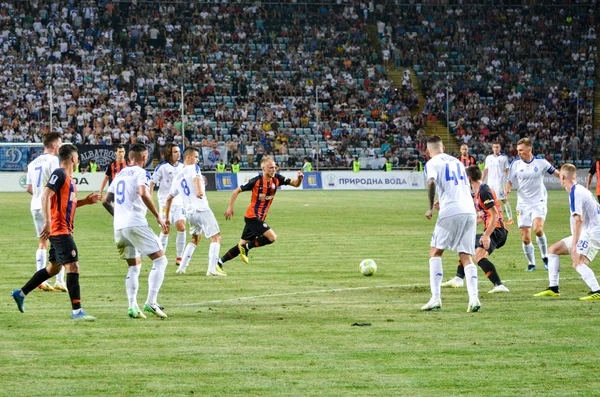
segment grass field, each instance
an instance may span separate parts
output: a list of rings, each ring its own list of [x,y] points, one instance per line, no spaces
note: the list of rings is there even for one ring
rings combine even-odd
[[[26,298],[24,315],[18,312],[9,292],[22,286],[34,271],[36,242],[26,194],[2,194],[0,282],[0,396],[124,396],[257,395],[342,396],[361,395],[386,396],[599,396],[600,342],[598,335],[600,302],[579,302],[588,289],[567,260],[562,261],[561,298],[532,298],[533,294],[547,288],[547,274],[543,269],[537,246],[538,270],[528,274],[517,228],[513,226],[506,246],[491,256],[511,293],[488,296],[491,285],[479,271],[482,311],[468,314],[466,290],[443,290],[443,311],[423,313],[418,308],[429,300],[428,249],[434,222],[425,220],[425,192],[282,192],[278,194],[267,220],[280,237],[274,245],[250,251],[250,265],[243,264],[239,258],[226,264],[227,278],[205,278],[208,243],[201,241],[186,275],[175,275],[174,236],[168,248],[169,266],[159,299],[169,319],[129,320],[124,284],[126,265],[119,259],[112,241],[112,219],[100,205],[78,209],[75,236],[80,252],[83,307],[99,320],[93,323],[75,323],[69,319],[70,305],[66,293],[34,291]],[[222,226],[222,254],[238,241],[249,196],[242,194],[237,203],[235,219],[225,222],[223,216],[230,193],[214,192],[208,196]],[[567,194],[563,191],[550,192],[550,206],[546,230],[550,243],[569,234]],[[380,269],[373,277],[361,277],[357,266],[363,258],[375,258]],[[455,274],[456,255],[448,251],[444,258],[445,280]],[[146,258],[140,279],[139,304],[145,301],[149,262]],[[353,323],[372,323],[361,328]]]

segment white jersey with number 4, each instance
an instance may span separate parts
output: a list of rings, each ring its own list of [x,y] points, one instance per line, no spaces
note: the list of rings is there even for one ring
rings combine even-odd
[[[160,208],[164,207],[168,196],[171,189],[172,183],[177,174],[183,169],[184,165],[179,161],[175,166],[167,162],[161,162],[155,169],[152,179],[153,183],[158,186],[158,197]],[[174,198],[172,205],[177,206],[181,206],[182,202],[180,198]]]
[[[53,171],[59,167],[59,157],[48,153],[44,153],[32,161],[28,166],[26,181],[26,184],[30,184],[32,187],[32,197],[30,209],[35,210],[42,208],[41,198],[45,187]]]
[[[547,191],[544,184],[544,177],[546,173],[553,176],[555,169],[547,160],[534,157],[529,163],[521,159],[514,160],[510,167],[509,175],[508,179],[511,183],[513,188],[518,189],[517,194],[517,207],[521,208],[534,205],[543,204],[547,204]]]
[[[146,217],[147,208],[139,194],[139,186],[145,186],[149,188],[150,175],[146,170],[138,166],[130,166],[119,172],[109,187],[108,192],[114,194],[114,227],[115,231],[130,227],[147,226],[148,224]]]
[[[573,235],[573,223],[575,214],[581,216],[583,222],[582,231],[586,233],[591,237],[597,240],[600,240],[600,208],[594,195],[587,189],[581,185],[574,185],[569,195],[570,210],[571,216],[571,230]]]
[[[209,204],[204,189],[204,180],[201,174],[200,167],[196,165],[186,165],[176,177],[172,184],[170,194],[175,197],[181,197],[185,211],[188,216],[195,212],[201,212],[210,210]],[[202,191],[202,198],[198,198],[196,195],[197,192],[194,183],[194,179],[199,179],[200,187]]]
[[[502,186],[506,184],[506,172],[509,168],[509,165],[507,157],[503,155],[496,156],[492,154],[487,156],[485,162],[485,167],[488,171],[487,176],[487,184],[494,186]]]
[[[470,186],[464,165],[456,158],[445,153],[442,153],[435,156],[426,163],[425,168],[426,179],[434,178],[439,201],[440,209],[438,219],[440,219],[458,214],[475,214],[475,209]]]

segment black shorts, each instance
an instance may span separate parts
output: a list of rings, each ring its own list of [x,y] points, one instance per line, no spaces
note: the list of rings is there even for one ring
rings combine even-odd
[[[49,252],[49,261],[58,265],[62,265],[74,262],[78,262],[78,251],[72,235],[68,234],[63,235],[53,236],[48,237],[51,244]]]
[[[251,241],[255,238],[261,236],[271,228],[263,221],[257,218],[250,218],[244,217],[245,226],[241,236],[241,240]]]
[[[507,239],[508,231],[503,228],[496,228],[492,233],[490,237],[490,245],[487,251],[490,254],[496,249],[500,248],[505,245]],[[484,248],[479,242],[482,234],[477,234],[476,239],[476,248]]]

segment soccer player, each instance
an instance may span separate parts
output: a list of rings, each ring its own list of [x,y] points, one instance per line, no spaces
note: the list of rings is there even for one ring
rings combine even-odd
[[[172,203],[175,197],[181,195],[186,215],[191,227],[190,232],[192,239],[186,246],[181,263],[176,273],[184,274],[203,232],[210,241],[207,276],[227,276],[224,272],[217,268],[217,263],[219,256],[221,237],[218,223],[209,205],[205,192],[203,178],[198,165],[199,155],[199,149],[190,146],[184,152],[184,167],[173,182],[170,193],[166,201],[165,212],[167,225],[169,225],[170,214]]]
[[[127,162],[125,160],[125,147],[121,144],[115,145],[115,161],[111,162],[108,167],[105,173],[105,176],[101,185],[100,191],[100,195],[103,196],[104,189],[106,186],[111,184],[115,177],[121,170],[127,166]]]
[[[48,243],[48,239],[41,238],[41,233],[45,225],[45,221],[42,210],[42,203],[41,199],[46,185],[53,171],[59,167],[58,151],[62,143],[61,137],[59,133],[53,132],[43,136],[44,153],[32,161],[28,166],[26,188],[27,192],[32,195],[30,207],[38,240],[38,248],[36,252],[36,271],[46,268],[46,262]],[[57,275],[54,287],[46,281],[37,287],[45,291],[53,291],[53,290],[66,292],[67,288],[64,279],[64,268],[62,268]]]
[[[478,284],[477,267],[473,264],[472,257],[475,251],[473,242],[476,237],[476,229],[477,221],[469,184],[464,165],[454,157],[444,153],[444,147],[440,136],[432,136],[427,141],[427,152],[431,158],[425,166],[425,173],[427,180],[427,192],[429,203],[429,208],[425,214],[426,219],[432,219],[436,192],[439,196],[439,215],[432,235],[429,264],[430,268],[430,284],[432,296],[429,302],[422,306],[421,311],[440,310],[442,305],[441,294],[441,284],[443,276],[442,256],[444,251],[448,249],[458,252],[467,280],[467,289],[469,297],[467,312],[478,312],[481,306],[478,296]]]
[[[150,183],[150,192],[153,193],[155,184],[159,186],[157,195],[161,214],[165,220],[165,209],[166,201],[171,189],[172,183],[175,177],[183,168],[183,163],[180,162],[181,155],[179,146],[169,142],[165,147],[165,161],[159,164],[155,170]],[[177,230],[176,243],[176,265],[180,265],[186,244],[186,218],[181,197],[176,197],[172,203],[170,224],[175,226]],[[168,245],[169,231],[160,233],[159,238],[165,253]]]
[[[536,236],[536,240],[546,269],[548,265],[547,241],[544,231],[544,224],[547,212],[547,192],[543,180],[545,173],[559,177],[559,173],[546,159],[534,157],[532,153],[532,142],[527,138],[522,138],[517,143],[517,148],[519,159],[515,159],[511,164],[506,187],[507,200],[514,184],[517,184],[517,221],[521,234],[523,250],[528,261],[527,272],[536,270],[534,247],[531,241],[531,232],[532,226]]]
[[[152,267],[148,279],[148,297],[143,309],[161,318],[168,317],[157,302],[157,298],[164,279],[165,270],[168,262],[158,238],[148,224],[146,217],[147,208],[153,214],[164,233],[168,234],[168,228],[153,202],[149,185],[150,175],[144,168],[148,157],[148,152],[145,144],[132,144],[130,148],[129,158],[131,165],[120,172],[109,187],[107,195],[103,200],[103,205],[114,218],[114,235],[118,251],[128,264],[128,271],[125,283],[129,304],[128,315],[132,318],[146,318],[137,304],[137,296],[141,263],[140,255],[147,255],[152,261]]]
[[[595,174],[597,179],[596,190],[596,195],[598,199],[599,203],[600,201],[600,159],[596,159],[591,165],[588,176],[587,180],[586,189],[590,190],[590,185]]]
[[[262,174],[251,179],[245,184],[235,189],[232,193],[229,205],[225,213],[226,221],[234,217],[234,204],[240,192],[252,191],[251,202],[246,211],[244,218],[245,225],[239,243],[233,247],[223,256],[219,260],[217,265],[222,271],[223,264],[239,255],[244,263],[249,263],[248,254],[250,249],[274,243],[278,237],[265,221],[268,212],[278,188],[282,185],[300,186],[304,176],[302,172],[298,170],[297,179],[292,180],[276,173],[276,163],[270,156],[266,156],[261,159]]]
[[[60,167],[53,171],[44,190],[42,197],[42,208],[45,224],[39,236],[44,239],[49,238],[51,245],[49,256],[50,265],[36,272],[26,284],[20,289],[12,291],[12,295],[20,312],[24,312],[24,301],[27,294],[51,277],[56,275],[64,267],[67,273],[66,283],[72,306],[72,313],[71,318],[75,320],[94,321],[96,318],[85,313],[81,307],[78,252],[73,236],[73,226],[76,207],[97,203],[100,199],[100,194],[90,193],[84,200],[77,200],[77,189],[72,176],[75,166],[78,162],[78,151],[76,145],[66,144],[59,148]]]
[[[560,178],[561,186],[569,193],[571,235],[551,245],[549,252],[548,274],[549,280],[549,288],[533,296],[543,296],[560,297],[559,282],[560,260],[558,255],[570,255],[574,268],[580,275],[591,291],[587,296],[580,298],[580,300],[600,300],[600,287],[593,271],[588,267],[590,263],[594,259],[600,248],[600,208],[592,193],[577,183],[577,171],[575,166],[567,163],[560,168]]]
[[[475,195],[474,199],[477,212],[481,213],[485,229],[483,233],[476,236],[475,243],[475,261],[483,271],[486,276],[495,287],[487,293],[509,292],[508,288],[504,286],[493,263],[487,258],[495,249],[500,248],[505,245],[507,238],[508,232],[505,226],[500,203],[493,189],[486,184],[482,184],[482,172],[478,166],[471,166],[466,169],[467,174],[472,190]],[[463,267],[460,262],[457,271],[456,277],[442,284],[442,287],[452,287],[459,288],[463,286],[465,276]]]
[[[486,181],[487,176],[487,183],[496,194],[498,199],[503,203],[504,209],[507,219],[506,225],[510,225],[514,223],[512,216],[512,212],[505,190],[508,174],[510,169],[507,157],[501,154],[501,146],[499,142],[494,142],[492,145],[492,154],[487,156],[485,160],[485,166],[483,173],[482,181]]]
[[[469,150],[468,145],[464,143],[460,146],[460,152],[461,154],[459,158],[460,162],[464,165],[465,168],[468,167],[472,165],[476,165],[477,163],[474,157],[468,154]]]

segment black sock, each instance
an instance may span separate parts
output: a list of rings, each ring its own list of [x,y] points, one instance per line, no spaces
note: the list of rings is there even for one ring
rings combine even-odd
[[[81,309],[80,285],[79,284],[79,273],[67,273],[66,282],[68,291],[71,301],[72,305],[72,309],[75,310]]]
[[[45,268],[44,268],[37,271],[30,279],[21,289],[24,295],[26,295],[51,277]]]
[[[249,251],[251,248],[255,248],[267,245],[272,244],[272,240],[271,242],[267,237],[263,236],[259,236],[254,240],[246,245],[246,246]]]
[[[238,256],[240,252],[239,249],[238,245],[236,245],[230,249],[227,253],[220,258],[222,264]]]
[[[547,289],[551,290],[556,293],[559,293],[559,287],[557,286],[551,286]]]
[[[466,278],[465,277],[464,267],[463,265],[459,260],[457,268],[456,277],[458,277],[462,279]]]
[[[482,258],[478,263],[479,266],[483,271],[488,279],[495,285],[501,285],[502,283],[500,278],[493,263],[486,258]]]

